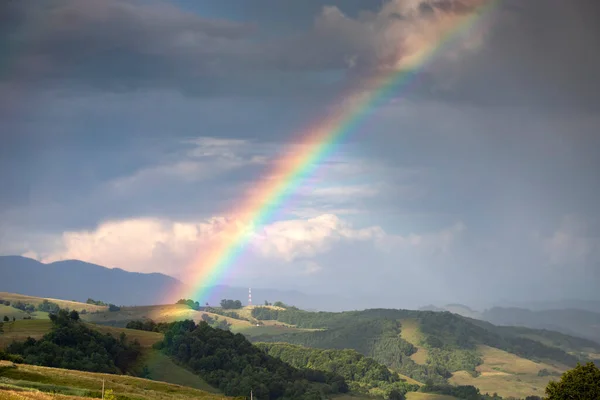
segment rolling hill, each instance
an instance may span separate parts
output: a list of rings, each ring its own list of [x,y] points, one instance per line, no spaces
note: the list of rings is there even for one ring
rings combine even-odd
[[[117,336],[124,331],[128,337],[138,339],[144,348],[144,364],[149,367],[152,378],[191,386],[209,391],[214,390],[195,375],[175,364],[171,359],[150,347],[163,338],[161,333],[123,329],[129,321],[153,319],[156,323],[188,320],[201,321],[204,316],[226,320],[232,331],[241,333],[253,342],[294,344],[316,349],[352,349],[365,356],[370,357],[398,373],[406,382],[422,384],[428,382],[439,384],[472,385],[484,392],[496,392],[504,396],[540,395],[547,383],[578,362],[592,359],[600,361],[600,343],[552,331],[519,327],[501,326],[447,312],[376,309],[347,312],[307,312],[296,308],[258,307],[246,307],[228,316],[217,315],[225,310],[196,311],[183,304],[157,306],[124,307],[117,311],[99,310],[81,316],[87,324],[97,330]],[[0,346],[7,346],[13,339],[24,340],[28,335],[38,339],[51,328],[47,315],[38,315],[40,319],[19,320],[5,324],[4,334],[0,335]],[[428,398],[415,394],[411,398]],[[36,298],[28,298],[31,303]]]
[[[539,329],[551,330],[571,335],[578,336],[592,340],[600,341],[600,314],[592,311],[576,309],[559,309],[532,311],[527,309],[517,308],[507,308],[495,307],[483,312],[480,319],[487,321],[496,325],[517,326]]]
[[[0,391],[2,398],[15,399],[37,399],[41,400],[54,399],[58,395],[75,396],[70,398],[100,398],[103,381],[107,390],[112,390],[114,394],[120,398],[173,400],[186,399],[202,399],[209,400],[226,398],[222,395],[211,393],[189,387],[128,376],[85,372],[20,364],[16,365],[10,362],[0,361]]]
[[[524,328],[501,327],[446,312],[395,310],[380,309],[339,313],[312,313],[294,309],[281,311],[255,309],[254,315],[259,319],[279,321],[306,328],[321,328],[321,331],[252,336],[250,340],[258,342],[282,342],[324,349],[354,349],[420,382],[431,381],[440,384],[447,383],[476,386],[483,392],[496,392],[504,396],[518,396],[539,395],[549,381],[580,361],[591,359],[600,359],[597,355],[600,344],[558,333]]]
[[[431,305],[420,308],[423,311],[447,311],[464,317],[486,321],[496,325],[505,326],[518,326],[535,329],[548,330],[559,332],[569,335],[585,338],[595,341],[600,341],[600,312],[595,308],[596,302],[573,302],[563,303],[559,302],[547,304],[554,305],[566,304],[579,305],[583,308],[566,307],[534,310],[515,307],[493,307],[482,312],[474,310],[465,305],[457,304],[451,304],[440,307]]]

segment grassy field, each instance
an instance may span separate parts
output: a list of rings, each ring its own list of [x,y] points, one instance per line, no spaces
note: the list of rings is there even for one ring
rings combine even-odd
[[[137,339],[140,343],[142,347],[150,347],[163,339],[163,334],[155,332],[150,332],[146,331],[129,329],[106,326],[91,324],[86,324],[92,329],[94,329],[102,333],[109,333],[114,337],[118,338],[121,333],[125,333],[128,339],[128,340],[132,340]]]
[[[51,323],[49,319],[44,320],[19,320],[12,322],[4,323],[4,333],[0,335],[0,350],[6,347],[14,341],[23,341],[29,337],[36,339],[38,339],[50,331],[51,327]]]
[[[0,348],[4,348],[14,341],[23,341],[29,337],[39,339],[51,330],[51,323],[49,319],[43,320],[19,320],[12,322],[4,323],[4,333],[0,335]],[[163,335],[159,333],[121,328],[117,328],[92,324],[87,324],[91,328],[97,330],[103,333],[109,333],[115,337],[119,337],[120,333],[124,332],[129,340],[137,339],[143,347],[150,347],[155,343],[163,339]]]
[[[182,367],[174,363],[172,359],[159,351],[147,348],[138,363],[142,368],[144,365],[148,367],[150,379],[190,387],[212,393],[218,393],[220,392],[204,381],[201,377]]]
[[[485,346],[479,346],[478,349],[484,362],[476,369],[481,373],[477,378],[464,371],[456,372],[450,380],[451,383],[461,385],[473,385],[479,388],[482,393],[497,393],[504,397],[512,396],[522,398],[531,395],[542,396],[549,381],[558,378],[550,376],[539,377],[538,372],[543,368],[560,374],[564,369],[547,364],[534,362],[500,350]]]
[[[193,388],[122,375],[101,374],[26,365],[16,365],[6,362],[0,362],[0,384],[4,385],[1,389],[10,391],[10,396],[17,395],[13,392],[20,387],[35,389],[45,392],[50,392],[54,391],[63,394],[85,397],[99,397],[101,393],[102,381],[105,380],[105,389],[111,389],[117,397],[133,399],[165,400],[194,399],[204,399],[208,400],[225,398],[224,396],[199,390]],[[45,397],[35,397],[43,399]]]
[[[423,365],[427,363],[426,362],[428,357],[427,349],[420,346],[420,344],[423,338],[419,329],[419,324],[417,320],[411,319],[405,319],[400,321],[401,323],[401,338],[407,341],[413,345],[418,348],[417,352],[410,356],[415,363]]]
[[[451,396],[427,393],[415,392],[410,392],[406,394],[406,396],[407,400],[457,400],[457,398]]]
[[[49,298],[43,298],[23,295],[14,293],[0,292],[0,299],[4,300],[8,300],[12,302],[16,302],[18,301],[35,305],[41,304],[45,300],[58,304],[60,308],[68,308],[72,310],[80,311],[85,309],[89,312],[98,311],[106,311],[108,307],[104,306],[98,306],[79,302],[64,300]]]
[[[129,321],[136,320],[152,319],[156,322],[169,322],[180,321],[188,319],[198,322],[202,320],[202,315],[206,314],[214,318],[227,320],[233,327],[244,326],[252,326],[251,322],[221,316],[214,314],[201,311],[196,311],[185,305],[176,304],[170,305],[147,306],[133,307],[123,307],[120,311],[114,312],[104,312],[82,315],[83,320],[99,324],[124,325]]]

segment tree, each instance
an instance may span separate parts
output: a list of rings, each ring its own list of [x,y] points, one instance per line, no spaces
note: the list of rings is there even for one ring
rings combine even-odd
[[[220,303],[221,307],[224,309],[238,309],[242,308],[242,304],[240,300],[239,300],[222,299]]]
[[[4,322],[9,322],[9,317],[5,315],[3,319]]]
[[[116,400],[116,396],[114,394],[112,389],[109,389],[105,391],[104,395],[104,399],[107,400]]]
[[[399,391],[395,389],[392,389],[388,395],[388,399],[391,400],[405,400],[405,396]]]
[[[78,312],[75,310],[74,310],[70,312],[69,317],[71,320],[75,321],[79,321],[80,317]]]
[[[595,400],[600,399],[600,370],[592,361],[584,365],[579,364],[573,369],[568,371],[563,374],[560,381],[551,381],[546,388],[547,400],[566,400],[570,399],[585,400]]]

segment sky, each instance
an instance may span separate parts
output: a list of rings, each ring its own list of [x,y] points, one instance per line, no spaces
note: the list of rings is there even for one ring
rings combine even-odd
[[[45,262],[76,259],[137,272],[162,272],[188,282],[193,264],[236,220],[235,210],[253,188],[270,177],[276,159],[301,150],[301,139],[333,110],[352,102],[368,78],[405,68],[421,49],[443,40],[443,27],[471,14],[476,23],[443,46],[428,63],[419,67],[418,79],[408,88],[398,88],[334,148],[255,233],[219,283],[223,284],[385,298],[384,306],[403,307],[456,302],[479,306],[505,302],[572,298],[600,300],[600,183],[600,79],[600,26],[596,23],[600,8],[596,0],[497,0],[481,14],[480,9],[488,0],[309,0],[103,1],[87,0],[1,1],[0,7],[0,254],[23,255]]]

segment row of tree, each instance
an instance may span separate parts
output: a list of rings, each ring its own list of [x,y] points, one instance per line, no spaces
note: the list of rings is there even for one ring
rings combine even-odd
[[[95,300],[91,298],[87,298],[86,304],[88,304],[100,306],[106,306],[108,307],[108,311],[113,312],[121,311],[119,310],[122,308],[111,303],[106,303],[102,301],[98,300]]]

